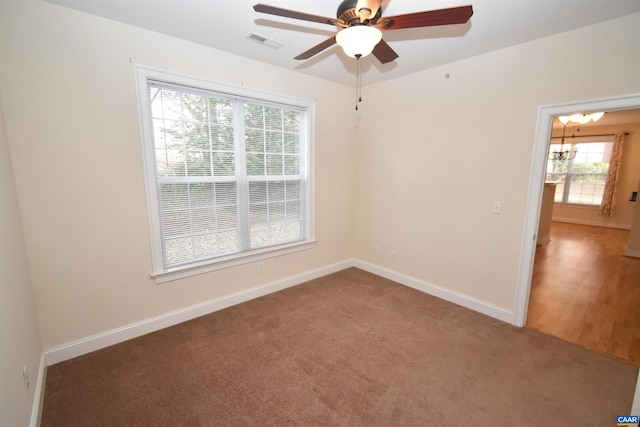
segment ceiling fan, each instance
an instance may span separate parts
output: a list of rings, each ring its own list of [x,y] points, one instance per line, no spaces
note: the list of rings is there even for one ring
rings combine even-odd
[[[411,28],[436,26],[466,23],[474,13],[471,5],[419,12],[382,18],[381,0],[344,0],[339,5],[336,14],[337,18],[324,17],[262,4],[255,4],[253,9],[257,12],[337,26],[340,30],[333,36],[295,57],[299,60],[308,59],[336,43],[340,45],[347,55],[358,59],[372,53],[383,64],[394,60],[399,56],[382,38],[382,31]]]

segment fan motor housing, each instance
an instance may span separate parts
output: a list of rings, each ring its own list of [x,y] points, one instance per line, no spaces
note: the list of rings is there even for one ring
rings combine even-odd
[[[359,16],[356,13],[355,8],[357,4],[357,0],[343,0],[338,7],[336,14],[338,19],[347,24],[361,24]],[[375,23],[381,15],[381,6],[377,12],[374,18],[370,20],[373,23]]]

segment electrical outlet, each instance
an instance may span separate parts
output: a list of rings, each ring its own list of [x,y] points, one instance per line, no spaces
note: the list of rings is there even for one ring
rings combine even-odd
[[[392,250],[390,256],[391,260],[394,261],[396,260],[397,256],[397,252],[394,250]]]
[[[265,267],[264,262],[260,262],[259,264],[258,262],[258,273],[263,273],[265,271]]]
[[[377,256],[379,253],[379,249],[377,245],[374,245],[372,249],[373,250],[373,254]]]
[[[29,389],[30,382],[29,378],[29,374],[27,365],[24,365],[23,370],[23,376],[24,384],[26,389]]]

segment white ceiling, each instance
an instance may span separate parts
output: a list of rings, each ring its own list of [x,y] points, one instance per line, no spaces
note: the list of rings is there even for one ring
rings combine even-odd
[[[355,78],[355,60],[348,57],[335,45],[306,61],[297,61],[292,58],[332,36],[336,30],[333,26],[258,13],[253,10],[253,5],[258,2],[274,6],[327,17],[334,17],[340,0],[114,0],[45,0],[45,1],[180,38],[274,65],[351,86]],[[640,12],[640,0],[383,0],[383,17],[471,4],[475,13],[467,24],[438,27],[384,31],[383,38],[400,55],[395,61],[382,65],[371,55],[362,60],[363,72],[362,84],[365,86],[480,54],[630,14]],[[251,32],[284,44],[281,48],[274,49],[245,38]]]

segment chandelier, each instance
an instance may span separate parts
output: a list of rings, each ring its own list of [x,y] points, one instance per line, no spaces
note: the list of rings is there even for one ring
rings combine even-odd
[[[563,128],[563,134],[559,151],[554,151],[549,154],[549,159],[556,161],[566,161],[574,159],[577,154],[577,149],[571,150],[567,149],[567,150],[564,149],[565,133],[566,127],[566,123],[563,122],[564,127]],[[562,118],[568,116],[558,117],[562,122]]]
[[[559,150],[551,152],[549,155],[549,160],[564,161],[571,160],[575,158],[577,154],[577,149],[572,150],[566,149],[565,151],[564,146],[566,126],[569,122],[580,124],[585,124],[591,121],[596,122],[606,114],[603,112],[597,112],[593,113],[577,113],[567,116],[559,116],[558,119],[563,125],[563,134]]]
[[[606,113],[602,112],[598,112],[594,113],[576,113],[569,116],[558,116],[559,121],[565,125],[569,123],[569,121],[580,124],[585,124],[591,121],[596,122]]]

